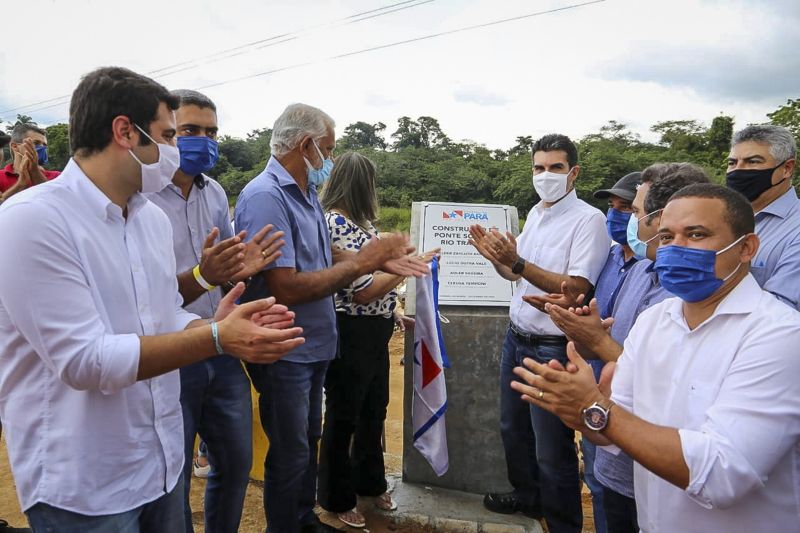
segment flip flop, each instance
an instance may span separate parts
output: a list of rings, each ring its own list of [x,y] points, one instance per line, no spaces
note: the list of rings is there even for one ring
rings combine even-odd
[[[376,507],[384,511],[393,511],[398,508],[397,504],[392,498],[390,492],[385,492],[385,493],[375,498],[374,502]]]
[[[351,527],[360,529],[365,527],[366,523],[365,518],[358,511],[356,507],[344,513],[339,513],[337,516],[338,519],[345,524]],[[356,518],[347,517],[351,514]]]

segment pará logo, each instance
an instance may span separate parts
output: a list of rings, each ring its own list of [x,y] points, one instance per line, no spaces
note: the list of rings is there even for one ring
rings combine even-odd
[[[484,212],[474,212],[459,210],[454,210],[450,211],[442,211],[442,219],[449,220],[457,219],[470,220],[475,220],[488,221],[488,214]]]

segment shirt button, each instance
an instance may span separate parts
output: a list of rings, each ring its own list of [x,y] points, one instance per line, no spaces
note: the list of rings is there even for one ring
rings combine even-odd
[[[650,301],[649,299],[645,299],[643,302],[643,303],[645,306],[649,305]]]

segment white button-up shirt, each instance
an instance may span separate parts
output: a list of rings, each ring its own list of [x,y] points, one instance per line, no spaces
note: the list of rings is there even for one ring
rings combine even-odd
[[[683,316],[683,301],[672,297],[643,312],[630,332],[612,382],[612,399],[620,406],[650,423],[678,429],[684,458],[690,471],[690,483],[685,491],[656,476],[637,463],[634,469],[634,484],[640,528],[646,532],[800,532],[800,485],[797,478],[800,448],[800,314],[760,289],[752,275],[746,276],[719,305],[711,317],[691,331]]]
[[[72,159],[59,178],[16,195],[0,208],[0,355],[0,415],[22,510],[39,502],[86,515],[114,514],[132,509],[172,491],[182,472],[184,449],[179,376],[177,371],[137,383],[141,337],[183,330],[196,316],[184,311],[178,293],[170,223],[162,211],[137,193],[129,200],[127,218],[86,176]]]
[[[606,217],[597,209],[579,199],[574,189],[566,197],[547,209],[541,201],[530,210],[522,232],[517,239],[517,253],[526,260],[545,270],[559,274],[583,277],[594,285],[607,259],[611,243],[606,227]],[[524,330],[539,335],[554,335],[563,336],[563,332],[555,326],[548,314],[541,312],[522,300],[522,296],[546,294],[523,278],[517,282],[509,309],[511,321]]]

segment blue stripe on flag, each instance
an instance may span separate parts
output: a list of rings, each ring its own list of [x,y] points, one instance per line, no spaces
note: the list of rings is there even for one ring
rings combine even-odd
[[[447,406],[447,400],[438,411],[424,424],[420,428],[413,436],[412,442],[417,440],[441,418],[444,414],[446,410]]]
[[[439,264],[438,258],[435,257],[431,263],[433,290],[435,320],[441,357],[442,361],[443,367],[447,369],[451,368],[450,362],[447,356],[441,330],[441,326],[439,316],[439,282],[438,280]]]

